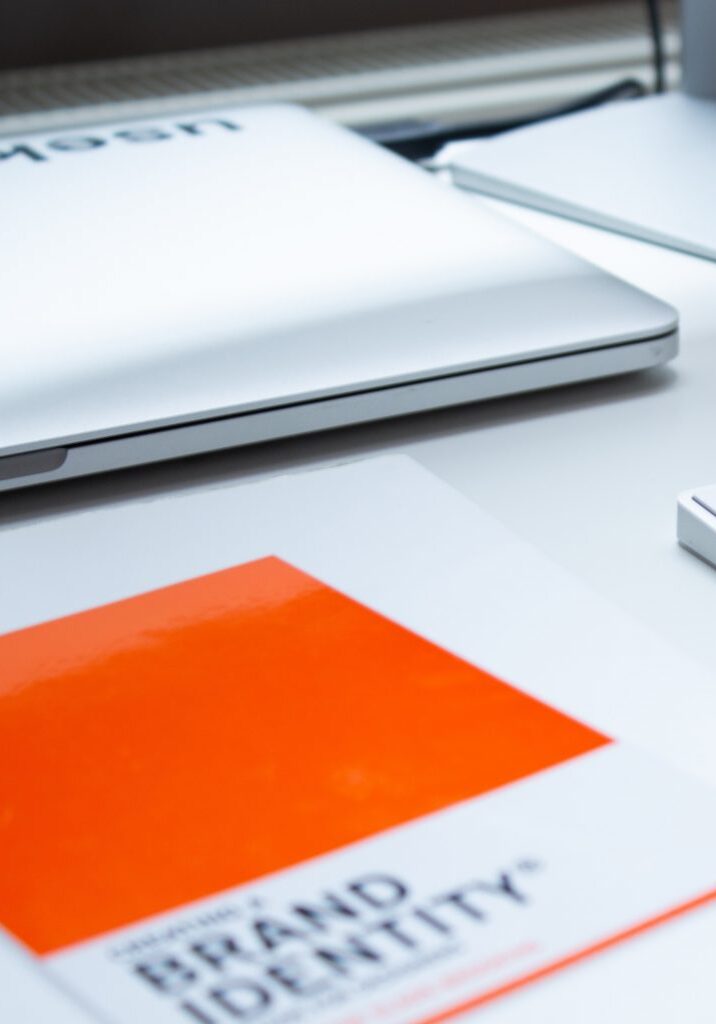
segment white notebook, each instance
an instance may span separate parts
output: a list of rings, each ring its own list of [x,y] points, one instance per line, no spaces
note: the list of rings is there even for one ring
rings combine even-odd
[[[5,586],[0,597],[0,776],[3,786],[0,909],[4,926],[35,953],[40,971],[108,1024],[310,1024],[421,1024],[476,1019],[501,1023],[711,1020],[716,989],[712,960],[716,937],[716,691],[709,677],[407,458],[390,457],[251,483],[125,503],[21,526],[0,534]]]

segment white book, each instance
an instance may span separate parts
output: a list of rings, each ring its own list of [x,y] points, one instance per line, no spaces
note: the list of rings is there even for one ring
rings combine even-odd
[[[0,1019],[6,1024],[85,1024],[103,1024],[106,1019],[87,1012],[80,1003],[78,996],[68,994],[49,974],[38,960],[0,928]]]
[[[423,1024],[472,1019],[500,1022],[710,1021],[716,988],[711,956],[716,942],[716,690],[710,677],[408,459],[389,457],[254,482],[124,503],[23,525],[0,533],[1,623],[0,775],[5,789],[0,904],[4,926],[35,953],[37,968],[109,1024],[222,1024],[237,1020],[275,1024]]]

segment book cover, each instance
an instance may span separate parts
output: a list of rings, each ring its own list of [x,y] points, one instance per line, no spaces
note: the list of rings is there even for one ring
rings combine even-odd
[[[66,989],[115,1024],[255,1021],[264,1024],[433,1024],[467,1017],[708,907],[716,898],[716,796],[655,758],[611,737],[414,633],[280,557],[257,559],[1,636],[0,733],[0,920]]]

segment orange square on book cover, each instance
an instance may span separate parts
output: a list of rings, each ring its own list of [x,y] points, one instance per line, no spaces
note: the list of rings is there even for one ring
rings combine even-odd
[[[530,697],[273,556],[0,637],[0,921],[35,951],[44,954],[292,865],[517,780],[608,743],[608,738]]]

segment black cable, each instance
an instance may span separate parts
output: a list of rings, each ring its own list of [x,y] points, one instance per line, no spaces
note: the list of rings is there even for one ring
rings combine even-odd
[[[435,124],[420,122],[405,122],[395,125],[364,126],[359,132],[398,154],[414,161],[429,159],[446,143],[477,137],[489,136],[595,107],[614,100],[644,96],[646,91],[642,83],[636,79],[628,78],[564,105],[524,118],[499,121],[453,125]]]
[[[652,43],[655,80],[655,93],[663,93],[666,89],[666,68],[661,11],[659,0],[646,0],[647,12]]]
[[[420,122],[407,122],[391,125],[366,126],[357,130],[363,134],[400,155],[412,160],[425,160],[431,158],[444,144],[465,139],[489,136],[595,107],[614,100],[644,96],[647,90],[638,79],[628,78],[570,103],[541,113],[523,118],[500,121],[462,124],[450,126]],[[657,93],[665,92],[666,86],[666,67],[660,1],[656,0],[645,0],[652,43],[655,82],[654,87]]]

